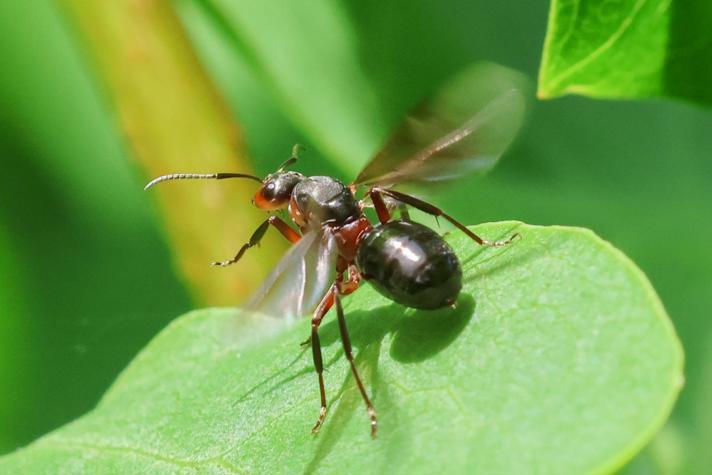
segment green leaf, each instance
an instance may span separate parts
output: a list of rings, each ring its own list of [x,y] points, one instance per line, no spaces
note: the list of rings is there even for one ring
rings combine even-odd
[[[314,437],[308,432],[318,413],[318,391],[309,351],[298,348],[308,331],[308,320],[276,335],[270,320],[230,309],[198,310],[174,322],[145,349],[123,373],[93,412],[0,461],[1,473],[324,473],[377,473],[606,473],[619,467],[637,452],[665,421],[681,385],[682,355],[678,340],[658,298],[644,275],[621,253],[589,231],[576,228],[530,226],[514,222],[480,225],[475,230],[490,239],[504,238],[517,230],[524,238],[505,248],[479,248],[458,232],[448,237],[462,260],[466,285],[456,308],[431,312],[417,311],[394,304],[367,287],[347,299],[346,314],[357,356],[356,361],[379,413],[380,431],[376,441],[369,438],[367,417],[341,349],[335,320],[329,316],[321,328],[330,411],[320,435]]]
[[[712,89],[708,86],[712,81],[712,3],[704,0],[633,0],[611,1],[552,0],[548,28],[540,71],[539,97],[550,98],[569,93],[576,93],[596,97],[616,98],[677,97],[712,105]]]

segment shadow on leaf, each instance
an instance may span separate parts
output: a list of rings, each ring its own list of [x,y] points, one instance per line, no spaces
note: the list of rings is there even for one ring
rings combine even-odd
[[[352,341],[358,349],[355,360],[363,379],[371,388],[374,405],[388,407],[388,419],[392,425],[398,421],[397,406],[388,403],[388,384],[379,378],[378,365],[384,338],[389,334],[393,334],[390,355],[393,359],[405,363],[416,363],[432,357],[450,345],[461,333],[473,316],[476,305],[473,296],[461,294],[454,308],[447,308],[431,311],[409,309],[397,304],[388,305],[369,312],[358,311],[346,316]],[[329,405],[331,414],[318,439],[318,446],[315,454],[304,473],[313,473],[343,434],[344,429],[363,403],[350,372],[343,382],[336,396],[331,399]],[[334,320],[323,326],[320,332],[322,343],[325,347],[339,339],[338,326]],[[367,427],[366,411],[363,411],[364,427]]]
[[[415,362],[422,361],[437,354],[453,342],[462,331],[473,316],[476,305],[473,296],[461,294],[455,308],[446,308],[433,311],[417,311],[411,316],[406,316],[396,326],[390,354],[395,360],[403,362]]]

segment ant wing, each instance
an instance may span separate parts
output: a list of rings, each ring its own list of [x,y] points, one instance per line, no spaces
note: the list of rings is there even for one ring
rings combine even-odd
[[[262,285],[246,304],[246,308],[260,313],[289,320],[294,320],[313,312],[335,279],[338,251],[332,234],[323,228],[307,232],[286,254],[267,277]]]
[[[370,185],[391,186],[403,182],[426,182],[448,180],[470,173],[483,173],[491,169],[514,138],[523,120],[526,102],[525,93],[527,82],[522,74],[501,66],[485,63],[472,66],[446,83],[432,99],[417,107],[394,133],[385,145],[367,165],[354,181],[354,185]]]

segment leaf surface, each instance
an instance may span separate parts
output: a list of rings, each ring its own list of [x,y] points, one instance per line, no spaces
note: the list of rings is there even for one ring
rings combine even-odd
[[[552,0],[548,28],[540,71],[539,97],[549,98],[568,93],[610,98],[675,97],[712,105],[712,89],[708,86],[712,80],[712,6],[710,2],[694,0],[630,0],[614,1]]]
[[[178,319],[141,352],[114,384],[94,411],[0,461],[0,473],[343,473],[346,466],[351,473],[604,473],[618,468],[635,454],[665,421],[681,385],[682,354],[677,337],[656,294],[643,274],[621,253],[589,231],[577,228],[528,226],[514,221],[476,226],[475,231],[492,240],[520,232],[524,238],[503,249],[478,248],[458,232],[447,237],[462,259],[465,287],[456,308],[431,312],[417,311],[391,303],[367,286],[348,299],[345,309],[358,364],[379,415],[380,430],[377,440],[370,440],[366,414],[341,350],[335,319],[330,314],[321,328],[330,411],[321,433],[314,437],[308,432],[318,413],[318,391],[309,351],[298,349],[310,326],[306,320],[282,332],[271,319],[227,309],[203,309]]]

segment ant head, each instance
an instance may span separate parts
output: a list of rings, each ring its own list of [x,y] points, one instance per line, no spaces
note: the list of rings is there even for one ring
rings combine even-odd
[[[292,155],[289,159],[282,163],[276,172],[269,175],[262,181],[262,185],[255,195],[252,203],[259,208],[265,210],[272,210],[283,209],[287,207],[289,203],[293,189],[298,183],[304,179],[303,175],[297,172],[287,171],[283,171],[288,167],[296,162],[299,150],[303,148],[297,143],[292,149]]]
[[[297,172],[289,171],[283,171],[281,170],[269,175],[264,179],[260,188],[254,196],[253,203],[259,208],[265,210],[273,210],[286,208],[290,200],[293,189],[298,183],[304,179],[303,175]]]
[[[238,173],[213,173],[209,174],[177,173],[161,176],[148,183],[144,189],[148,189],[161,182],[172,180],[195,179],[212,179],[245,178],[262,183],[252,202],[259,208],[265,210],[273,210],[286,208],[289,203],[292,191],[297,184],[305,178],[299,172],[286,171],[284,169],[297,161],[297,154],[302,147],[297,144],[292,148],[292,156],[281,165],[276,172],[269,175],[263,180],[253,175]]]

